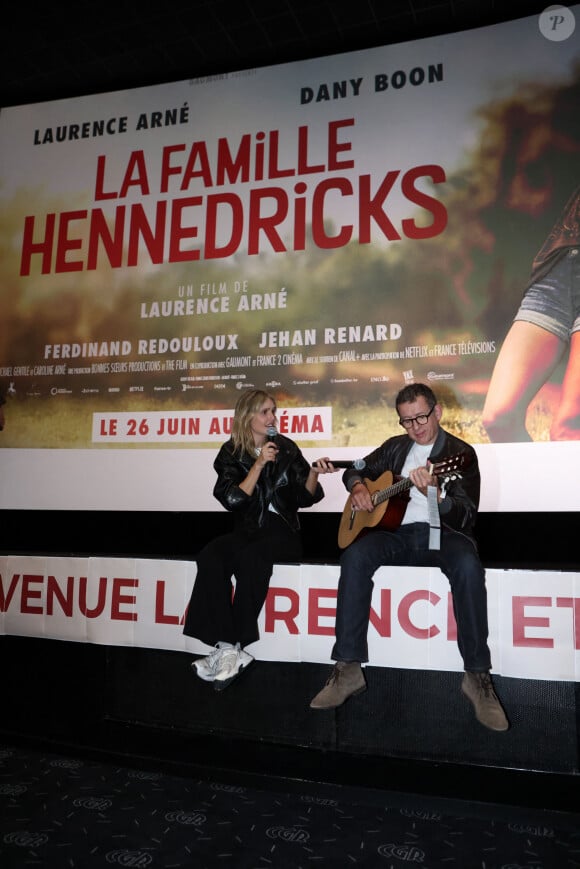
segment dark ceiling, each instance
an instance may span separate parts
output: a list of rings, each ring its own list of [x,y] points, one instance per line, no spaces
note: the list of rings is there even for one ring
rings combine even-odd
[[[18,105],[162,83],[385,45],[474,28],[537,14],[550,5],[550,0],[392,0],[190,0],[118,0],[114,3],[95,0],[57,0],[44,4],[13,3],[3,17],[3,44],[0,60],[0,106]]]

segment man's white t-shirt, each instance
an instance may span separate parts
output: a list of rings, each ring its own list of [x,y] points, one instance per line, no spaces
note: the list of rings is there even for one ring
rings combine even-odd
[[[407,524],[417,522],[429,522],[428,502],[427,498],[413,485],[410,490],[410,498],[404,515],[401,524]],[[433,448],[433,444],[420,445],[415,442],[407,457],[401,473],[403,477],[408,477],[410,471],[416,468],[426,466],[430,454]]]

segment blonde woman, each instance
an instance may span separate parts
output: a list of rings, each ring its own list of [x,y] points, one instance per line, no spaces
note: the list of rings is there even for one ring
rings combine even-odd
[[[245,391],[236,404],[231,437],[220,449],[213,465],[218,477],[213,494],[225,509],[234,513],[234,527],[232,532],[214,539],[197,556],[197,574],[186,617],[184,633],[214,647],[208,655],[192,662],[197,674],[203,680],[213,682],[216,690],[224,690],[255,658],[244,648],[259,639],[257,619],[265,601],[274,563],[282,561],[300,561],[302,552],[298,510],[319,502],[324,494],[317,475],[335,470],[326,458],[319,460],[316,467],[311,467],[293,440],[276,433],[276,401],[270,394],[258,389]],[[232,576],[236,581],[233,595]]]

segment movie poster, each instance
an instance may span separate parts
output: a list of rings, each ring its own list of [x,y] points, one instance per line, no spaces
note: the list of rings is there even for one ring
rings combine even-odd
[[[229,437],[234,404],[244,388],[265,388],[277,397],[280,429],[310,454],[355,458],[399,431],[392,403],[406,382],[427,381],[443,402],[445,427],[477,447],[491,471],[483,509],[530,509],[525,485],[521,503],[498,482],[504,467],[521,474],[533,450],[545,479],[580,437],[580,410],[567,427],[556,426],[571,352],[564,337],[505,361],[493,379],[501,350],[530,279],[535,257],[580,184],[580,48],[574,26],[580,7],[572,6],[558,17],[535,16],[478,30],[289,64],[82,98],[4,109],[0,113],[1,316],[0,379],[8,422],[0,442],[12,494],[3,493],[1,506],[127,508],[129,490],[142,509],[219,509],[211,499],[211,464],[218,445]],[[180,479],[200,466],[202,484],[177,495]],[[557,509],[580,509],[576,493]],[[324,508],[342,507],[339,488]],[[50,495],[39,492],[58,476]],[[150,483],[143,497],[144,468]]]

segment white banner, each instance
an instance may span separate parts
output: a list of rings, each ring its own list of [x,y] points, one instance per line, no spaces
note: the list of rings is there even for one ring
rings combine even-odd
[[[0,560],[0,634],[36,637],[119,646],[131,646],[203,653],[207,646],[182,634],[184,617],[196,575],[196,562],[145,559],[2,556]],[[580,573],[493,569],[487,571],[488,604],[493,671],[504,676],[560,681],[580,681]],[[376,666],[453,671],[463,669],[456,643],[456,630],[448,581],[437,568],[383,567],[376,574],[369,629],[369,664]],[[260,640],[249,648],[253,655],[261,660],[329,663],[334,637],[334,624],[339,567],[335,565],[295,564],[275,566],[267,600],[260,616]]]

